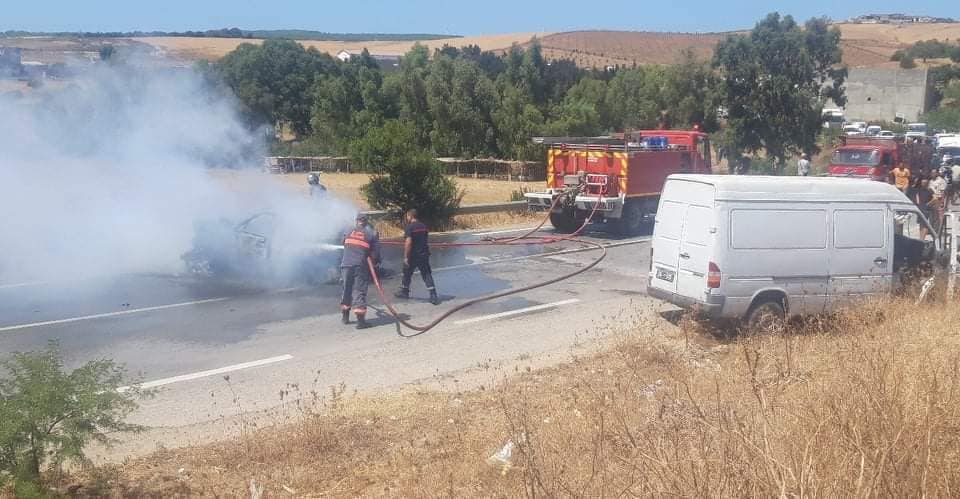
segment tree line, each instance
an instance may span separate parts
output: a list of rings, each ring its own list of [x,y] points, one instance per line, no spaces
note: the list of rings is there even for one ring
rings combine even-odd
[[[432,51],[418,44],[400,58],[398,66],[382,65],[366,51],[345,62],[289,40],[267,40],[262,45],[243,44],[216,63],[200,66],[215,81],[227,86],[236,94],[251,125],[282,124],[299,137],[294,151],[280,144],[281,152],[350,155],[370,136],[380,136],[394,121],[409,129],[414,145],[436,157],[489,157],[541,161],[544,151],[529,140],[534,136],[596,135],[628,129],[665,127],[688,128],[697,125],[707,132],[719,132],[723,120],[729,129],[718,138],[729,152],[755,153],[762,150],[780,160],[795,152],[815,150],[823,99],[829,97],[842,104],[844,69],[840,68],[839,32],[822,19],[812,19],[803,25],[774,13],[761,20],[749,35],[732,35],[720,44],[712,61],[697,60],[688,51],[678,64],[583,69],[568,60],[547,60],[537,40],[523,46],[515,45],[499,54],[481,50],[478,46],[446,47]]]

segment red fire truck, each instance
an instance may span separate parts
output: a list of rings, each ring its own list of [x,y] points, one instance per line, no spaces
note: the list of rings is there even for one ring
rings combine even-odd
[[[925,140],[915,141],[911,139],[879,137],[852,137],[841,137],[842,144],[834,150],[831,158],[829,172],[829,176],[858,177],[881,181],[889,181],[891,169],[901,164],[909,169],[915,174],[929,170],[932,166],[933,150],[932,144]]]
[[[674,173],[711,173],[711,151],[708,135],[699,131],[661,130],[645,130],[604,137],[538,137],[533,142],[549,145],[547,160],[547,191],[524,194],[532,210],[553,209],[550,215],[551,222],[558,231],[567,233],[575,231],[593,211],[598,202],[593,221],[607,221],[616,232],[627,235],[640,233],[644,226],[652,222],[666,177]]]

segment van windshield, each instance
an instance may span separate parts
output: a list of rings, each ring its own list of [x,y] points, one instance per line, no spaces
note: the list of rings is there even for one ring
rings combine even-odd
[[[865,165],[870,166],[879,164],[879,153],[875,150],[838,149],[833,154],[832,163],[842,165]]]

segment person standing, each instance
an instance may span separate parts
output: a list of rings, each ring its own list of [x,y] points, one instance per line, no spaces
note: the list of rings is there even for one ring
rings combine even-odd
[[[808,154],[803,154],[798,162],[797,168],[797,172],[799,176],[809,176],[811,168],[811,165]]]
[[[943,218],[947,187],[947,183],[938,169],[934,169],[931,173],[931,180],[929,184],[930,191],[932,192],[933,198],[932,205],[934,213],[936,217],[935,227],[938,227]]]
[[[371,326],[365,320],[367,309],[367,292],[371,277],[368,259],[372,259],[375,265],[379,265],[381,260],[379,236],[368,224],[367,216],[361,213],[357,215],[354,229],[345,236],[343,243],[344,248],[341,265],[343,283],[341,303],[342,322],[348,325],[351,307],[357,319],[357,329],[365,329]]]
[[[902,164],[898,164],[891,172],[891,176],[893,177],[894,185],[902,192],[906,193],[910,186],[910,181],[911,173],[909,169],[905,168]]]
[[[308,178],[309,192],[311,197],[320,197],[326,195],[326,187],[319,182],[320,178],[318,173],[309,173]]]
[[[912,199],[919,208],[927,220],[931,223],[933,227],[937,227],[934,218],[934,198],[933,193],[929,187],[929,180],[923,177],[919,182]],[[925,226],[921,226],[921,238],[925,240],[926,234]]]
[[[436,290],[429,261],[430,254],[428,240],[429,236],[428,227],[417,219],[418,215],[415,209],[406,211],[405,218],[407,224],[404,234],[404,260],[401,287],[395,294],[396,298],[408,299],[413,272],[418,269],[430,296],[430,303],[438,305],[440,300]]]

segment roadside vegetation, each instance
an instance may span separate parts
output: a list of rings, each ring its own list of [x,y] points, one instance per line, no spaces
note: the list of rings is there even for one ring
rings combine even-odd
[[[324,396],[298,387],[284,400],[299,407],[287,425],[246,434],[234,441],[190,449],[161,451],[151,456],[86,474],[74,484],[79,495],[101,494],[115,497],[248,496],[252,480],[265,496],[294,494],[303,496],[598,497],[621,494],[694,497],[775,496],[874,497],[949,496],[960,486],[960,358],[959,311],[941,304],[918,305],[906,300],[873,302],[829,320],[809,322],[775,334],[733,335],[682,318],[676,328],[651,310],[628,312],[611,320],[611,343],[553,368],[504,372],[501,383],[466,391],[414,391],[377,398],[344,398],[344,387],[334,387]]]
[[[122,390],[117,389],[127,384],[123,368],[108,360],[92,361],[71,371],[65,370],[60,349],[52,343],[46,350],[26,353],[14,353],[0,364],[0,497],[5,491],[20,497],[44,497],[55,494],[54,490],[63,483],[66,465],[85,466],[89,464],[84,453],[85,447],[91,443],[108,444],[122,433],[141,431],[140,427],[126,423],[125,419],[137,406],[137,400],[143,393],[135,387]]]

